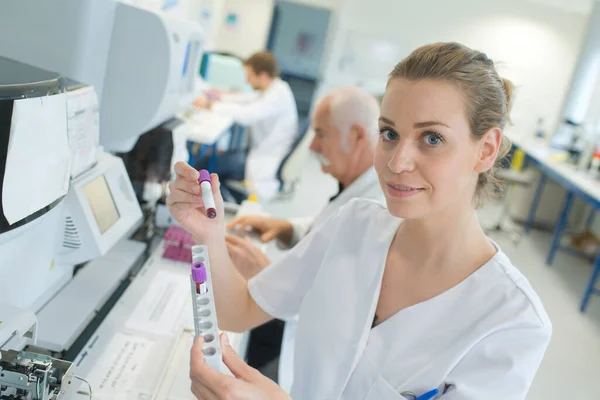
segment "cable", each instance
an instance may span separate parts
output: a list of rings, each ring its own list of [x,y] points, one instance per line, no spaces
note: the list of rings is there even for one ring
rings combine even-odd
[[[92,389],[91,385],[87,380],[76,375],[74,375],[74,379],[75,378],[86,383],[88,387],[89,391],[89,396],[90,400],[92,399]]]

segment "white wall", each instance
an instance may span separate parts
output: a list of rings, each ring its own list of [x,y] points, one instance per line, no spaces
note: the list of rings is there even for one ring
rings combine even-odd
[[[230,52],[243,58],[247,57],[257,51],[264,50],[266,46],[271,23],[274,0],[181,0],[183,11],[186,17],[200,23],[205,30],[206,38],[205,49]],[[234,26],[226,24],[226,18],[229,13],[237,14],[237,22]]]
[[[375,0],[346,0],[341,9],[333,47],[324,74],[326,86],[356,82],[336,82],[343,73],[339,63],[345,60],[344,43],[349,34],[358,37],[363,37],[365,42],[380,43],[379,53],[395,55],[398,61],[418,46],[437,41],[456,41],[485,52],[497,62],[500,73],[517,84],[518,90],[512,114],[515,123],[514,130],[528,134],[534,131],[537,118],[543,116],[549,126],[553,126],[558,117],[584,33],[587,20],[583,14],[561,10],[538,3],[519,0],[496,1],[492,0],[421,0],[412,2]],[[382,90],[386,79],[383,67],[389,71],[395,62],[388,59],[388,65],[373,58],[371,69],[367,69],[357,81],[368,81]],[[372,47],[365,44],[364,50],[373,52]]]
[[[234,13],[238,15],[238,25],[232,28],[223,23],[217,32],[217,36],[215,40],[215,49],[222,51],[227,51],[235,54],[243,58],[250,56],[253,52],[264,50],[266,46],[271,23],[274,0],[225,0],[223,21],[229,13]]]
[[[245,58],[258,50],[265,50],[271,25],[272,15],[275,0],[180,0],[182,13],[188,18],[201,23],[206,31],[206,50],[213,50],[228,51]],[[284,0],[292,3],[296,3],[333,10],[337,9],[344,0]],[[225,21],[226,16],[229,11],[236,12],[239,17],[239,23],[236,29],[226,28]]]

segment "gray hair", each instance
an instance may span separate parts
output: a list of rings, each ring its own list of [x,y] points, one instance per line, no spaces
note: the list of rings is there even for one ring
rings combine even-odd
[[[342,133],[342,149],[347,152],[348,142],[348,136],[351,129],[354,125],[359,125],[364,129],[373,150],[378,141],[378,120],[380,113],[380,107],[375,97],[362,88],[354,87],[342,87],[332,91],[326,97],[329,101],[330,122]]]

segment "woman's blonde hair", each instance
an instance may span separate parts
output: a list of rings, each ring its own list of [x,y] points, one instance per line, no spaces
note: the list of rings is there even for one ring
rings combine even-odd
[[[388,79],[402,78],[414,81],[425,79],[439,80],[457,84],[465,94],[467,117],[469,121],[472,136],[476,140],[481,139],[486,132],[495,127],[503,129],[510,120],[509,116],[513,91],[513,84],[508,80],[501,78],[496,71],[494,62],[483,53],[457,43],[438,43],[420,47],[395,66]],[[501,160],[509,153],[511,145],[509,140],[503,136],[497,160],[493,168],[479,175],[474,198],[475,208],[481,207],[486,199],[495,196],[502,191],[502,181],[495,176],[495,170],[500,167]]]

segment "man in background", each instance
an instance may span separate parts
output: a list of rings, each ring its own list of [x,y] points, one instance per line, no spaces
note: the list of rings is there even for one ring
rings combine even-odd
[[[247,103],[228,101],[226,95],[220,100],[210,100],[206,97],[200,97],[194,102],[195,106],[208,109],[218,114],[232,118],[237,123],[249,128],[249,151],[246,159],[245,153],[220,156],[217,163],[217,170],[212,172],[218,173],[222,182],[230,179],[239,181],[246,180],[252,185],[249,189],[257,194],[261,200],[269,200],[279,191],[279,182],[276,177],[279,166],[297,135],[298,125],[298,117],[296,103],[290,86],[278,77],[278,67],[274,56],[269,52],[258,52],[244,61],[247,81],[259,94],[257,98]],[[207,160],[202,160],[195,168],[200,169],[206,168]]]

